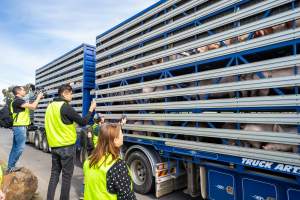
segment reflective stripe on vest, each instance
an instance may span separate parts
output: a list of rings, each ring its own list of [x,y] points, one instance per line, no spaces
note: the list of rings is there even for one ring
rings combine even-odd
[[[24,111],[18,112],[20,113],[15,113],[13,109],[13,100],[10,105],[10,110],[12,114],[13,120],[13,126],[26,126],[30,125],[31,121],[30,118],[30,110],[28,108],[24,108]]]
[[[49,104],[46,110],[45,119],[45,127],[46,131],[47,139],[48,142],[50,147],[58,147],[67,146],[75,144],[77,137],[76,132],[76,128],[75,123],[68,125],[63,123],[62,119],[61,118],[61,108],[65,102],[63,101],[56,101],[58,102],[53,102]]]

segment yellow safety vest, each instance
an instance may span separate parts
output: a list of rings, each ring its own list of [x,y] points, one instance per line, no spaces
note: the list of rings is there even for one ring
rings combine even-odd
[[[76,131],[76,127],[75,123],[69,124],[71,125],[64,124],[61,118],[61,108],[65,102],[63,101],[56,101],[49,104],[46,110],[45,119],[45,126],[47,138],[48,143],[50,147],[60,147],[67,146],[75,144],[77,138]]]
[[[10,110],[12,114],[13,120],[13,126],[26,126],[30,125],[31,121],[30,120],[30,110],[28,108],[24,108],[24,111],[17,113],[14,112],[13,107],[13,100],[10,105]]]
[[[95,134],[95,131],[96,129],[99,125],[95,123],[94,123],[92,127],[92,135],[93,133],[92,138],[94,147],[96,147],[97,143],[98,143],[99,131],[98,134]]]
[[[0,190],[1,188],[3,176],[2,167],[0,165]]]
[[[89,167],[90,161],[87,159],[85,162],[83,168],[85,185],[84,192],[84,200],[117,200],[117,196],[116,194],[112,194],[107,191],[107,184],[106,179],[107,173],[112,166],[117,162],[119,158],[115,160],[112,160],[112,156],[110,153],[108,156],[107,154],[106,162],[101,165],[102,161],[103,163],[105,159],[105,157],[102,158],[97,165],[91,168]],[[131,182],[131,190],[133,190],[132,180]],[[129,170],[129,174],[131,178],[131,174]]]

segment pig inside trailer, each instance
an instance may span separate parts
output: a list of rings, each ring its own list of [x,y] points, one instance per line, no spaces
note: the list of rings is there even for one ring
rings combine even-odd
[[[97,37],[96,52],[96,88],[94,92],[97,103],[97,111],[103,113],[108,123],[118,120],[123,114],[127,114],[128,122],[124,127],[125,139],[123,154],[132,172],[135,190],[140,193],[146,193],[154,190],[157,197],[181,188],[192,196],[200,195],[205,199],[296,199],[300,195],[299,179],[300,171],[299,142],[299,73],[300,67],[299,32],[300,22],[299,1],[230,1],[214,0],[212,1],[161,1],[132,18]]]

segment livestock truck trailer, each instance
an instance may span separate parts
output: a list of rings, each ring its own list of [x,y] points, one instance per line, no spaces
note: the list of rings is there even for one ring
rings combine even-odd
[[[41,91],[46,94],[45,98],[41,100],[33,115],[33,128],[29,129],[27,136],[27,141],[34,144],[36,148],[41,149],[46,152],[50,151],[45,133],[44,120],[46,108],[49,102],[53,101],[53,98],[58,97],[58,87],[63,84],[69,83],[73,88],[73,99],[71,104],[79,114],[87,115],[91,99],[90,91],[95,87],[95,47],[87,44],[81,44],[81,45],[68,52],[44,66],[37,69],[36,72],[36,79],[35,84],[36,91]],[[79,128],[76,129],[80,132]]]
[[[94,74],[90,77],[95,81],[82,93],[83,105],[88,105],[93,97],[97,103],[96,111],[105,116],[107,122],[117,121],[124,113],[128,120],[123,129],[125,133],[122,155],[131,170],[135,191],[144,194],[153,191],[157,198],[175,190],[182,189],[192,196],[205,199],[232,200],[246,199],[253,200],[300,200],[300,158],[299,154],[300,132],[300,98],[299,94],[300,76],[300,0],[162,0],[96,37],[96,46],[94,50]],[[41,73],[48,74],[47,70],[58,70],[50,64],[36,71],[40,85]],[[57,83],[69,82],[62,67],[56,74],[57,78],[66,76]],[[81,139],[81,155],[85,155],[85,142]],[[51,73],[48,81],[52,82]]]

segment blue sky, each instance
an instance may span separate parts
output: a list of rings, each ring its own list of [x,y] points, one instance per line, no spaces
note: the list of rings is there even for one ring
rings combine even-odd
[[[86,43],[95,45],[96,36],[102,33],[117,24],[158,1],[156,0],[60,0],[0,0],[0,92],[0,103],[3,99],[1,91],[11,85],[23,85],[30,82],[34,84],[34,78],[35,70],[82,43]]]

